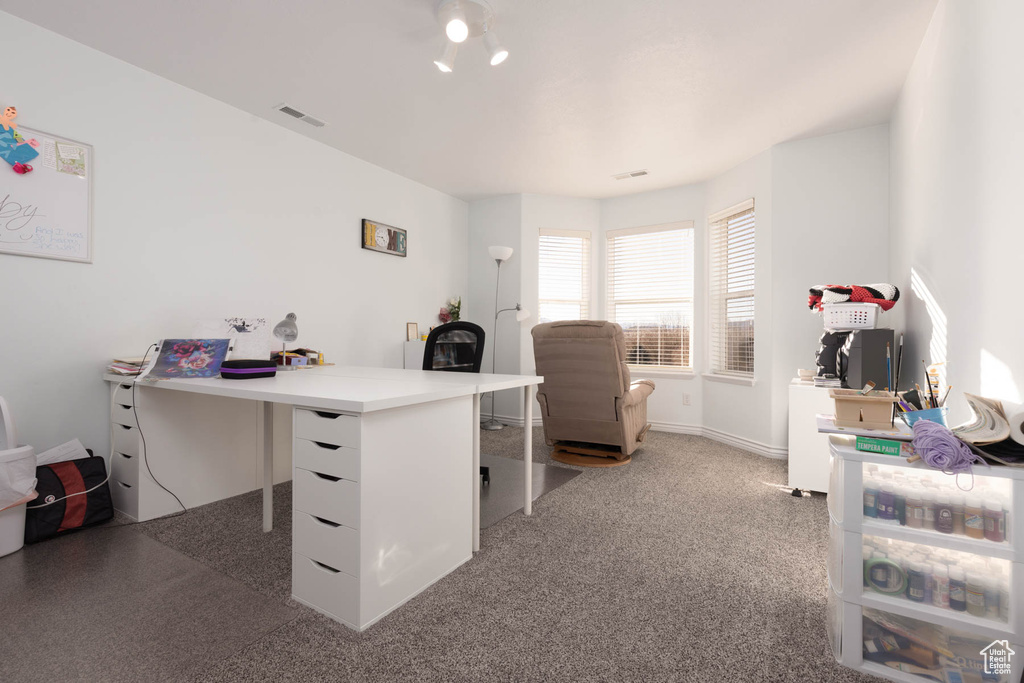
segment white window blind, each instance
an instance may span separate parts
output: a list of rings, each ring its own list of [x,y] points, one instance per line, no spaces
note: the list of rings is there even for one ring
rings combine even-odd
[[[538,313],[540,322],[587,319],[589,315],[590,269],[590,233],[583,231],[552,230],[541,229],[539,239],[538,291],[539,295]]]
[[[694,282],[693,269],[693,223],[689,221],[656,226],[609,231],[607,235],[607,318],[622,325],[626,337],[627,361],[630,365],[655,366],[673,369],[690,369]]]
[[[754,370],[755,256],[755,222],[754,203],[753,198],[709,217],[710,239],[709,264],[710,320],[710,368],[712,373],[742,377],[753,377]]]

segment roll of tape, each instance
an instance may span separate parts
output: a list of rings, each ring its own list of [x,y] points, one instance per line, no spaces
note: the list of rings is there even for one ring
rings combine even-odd
[[[876,558],[865,561],[864,566],[864,574],[865,582],[874,590],[881,593],[893,595],[903,593],[906,588],[907,575],[898,563],[888,558]]]

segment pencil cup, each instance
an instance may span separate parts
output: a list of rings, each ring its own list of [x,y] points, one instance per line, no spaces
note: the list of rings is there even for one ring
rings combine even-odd
[[[909,427],[919,420],[927,420],[935,422],[943,426],[947,426],[946,419],[948,411],[948,407],[941,407],[939,408],[907,412],[900,414]]]

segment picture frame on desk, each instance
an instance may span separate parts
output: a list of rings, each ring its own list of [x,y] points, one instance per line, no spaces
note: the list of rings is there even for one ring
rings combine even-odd
[[[414,341],[419,339],[418,323],[414,322],[408,322],[407,325],[407,341]]]

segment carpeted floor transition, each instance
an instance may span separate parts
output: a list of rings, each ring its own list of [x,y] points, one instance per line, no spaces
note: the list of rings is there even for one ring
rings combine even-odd
[[[266,535],[259,532],[260,502],[258,492],[201,508],[181,517],[154,521],[135,528],[266,595],[292,604],[296,617],[205,670],[189,674],[185,680],[204,681],[848,681],[874,680],[838,666],[831,656],[825,630],[827,515],[824,496],[793,498],[785,487],[787,463],[760,457],[700,437],[653,432],[629,466],[589,470],[536,501],[532,518],[516,513],[482,532],[482,550],[474,559],[360,635],[289,601],[290,550],[287,484],[276,490],[276,531]],[[513,457],[521,453],[522,429],[482,433],[483,452]],[[539,429],[535,430],[535,459],[551,463]]]

